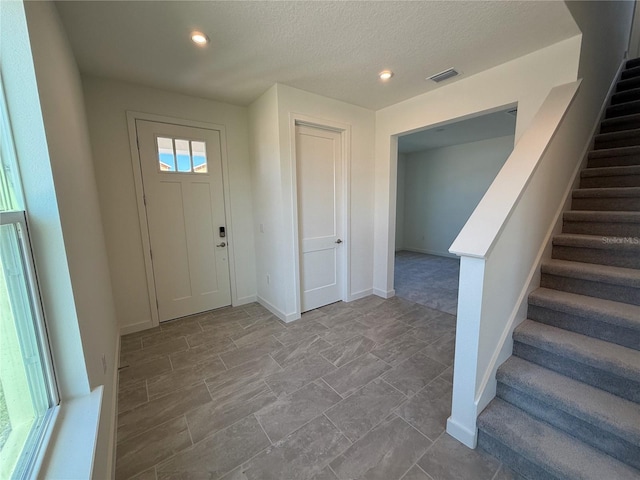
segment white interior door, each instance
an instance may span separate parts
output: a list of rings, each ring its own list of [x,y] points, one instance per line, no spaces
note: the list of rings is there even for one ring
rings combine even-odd
[[[341,133],[314,127],[298,125],[296,131],[297,188],[299,217],[301,300],[301,311],[305,312],[341,300],[343,295],[344,244],[343,239],[343,206]]]
[[[136,126],[141,165],[159,320],[164,321],[229,305],[231,300],[222,176],[222,157],[219,131],[140,120],[136,120]]]

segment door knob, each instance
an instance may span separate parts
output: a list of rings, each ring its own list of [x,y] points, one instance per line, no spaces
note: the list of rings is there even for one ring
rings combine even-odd
[[[224,247],[227,245],[225,244],[227,243],[223,242],[215,246],[220,247]]]
[[[344,242],[340,239],[338,239],[334,242],[337,244],[340,244]]]

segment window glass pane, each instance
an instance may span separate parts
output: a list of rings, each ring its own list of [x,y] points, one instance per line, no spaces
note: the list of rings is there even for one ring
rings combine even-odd
[[[173,144],[173,140],[170,138],[157,137],[159,167],[161,171],[176,171],[174,152]]]
[[[177,160],[178,172],[192,172],[191,163],[190,142],[187,140],[182,140],[176,139],[175,142],[176,154]]]
[[[28,264],[25,258],[25,249],[22,242],[23,234],[22,226],[18,223],[0,224],[0,478],[9,478],[15,469],[20,470],[28,466],[28,458],[23,455],[34,449],[34,443],[38,441],[40,429],[54,400],[50,387],[51,383],[43,359],[47,357],[42,344],[44,337],[38,326],[37,305],[34,301]]]
[[[192,148],[193,162],[193,168],[194,172],[199,173],[207,173],[207,168],[206,147],[205,142],[197,141],[192,141],[191,144]]]

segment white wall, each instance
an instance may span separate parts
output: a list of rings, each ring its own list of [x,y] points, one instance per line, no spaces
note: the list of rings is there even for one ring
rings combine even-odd
[[[252,217],[252,194],[249,159],[248,117],[246,108],[111,80],[85,76],[83,82],[87,113],[107,248],[116,309],[122,331],[129,332],[151,326],[151,311],[146,279],[140,223],[138,216],[126,115],[127,111],[143,112],[182,119],[220,124],[226,127],[230,190],[236,273],[237,304],[255,301],[255,262]]]
[[[406,159],[407,155],[402,153],[398,153],[397,176],[396,216],[396,225],[395,248],[395,252],[405,249],[405,208],[406,164]]]
[[[26,200],[26,206],[31,220],[35,260],[39,276],[62,403],[70,403],[74,398],[86,396],[96,387],[104,386],[97,443],[93,466],[97,478],[105,478],[112,470],[115,409],[115,387],[118,335],[99,208],[79,74],[65,34],[52,3],[29,2],[24,6],[33,58],[28,52],[26,31],[15,37],[6,31],[3,23],[2,64]],[[7,2],[2,8],[22,9],[20,2]],[[74,452],[67,452],[66,463],[74,463]],[[103,371],[103,355],[107,366]]]
[[[285,316],[285,273],[282,267],[286,253],[283,247],[283,237],[282,196],[278,115],[278,97],[277,86],[274,85],[249,107],[252,180],[253,184],[253,215],[255,238],[257,293],[259,301],[281,317]],[[267,284],[267,275],[271,277]]]
[[[252,131],[254,186],[256,193],[254,220],[256,231],[256,250],[259,258],[258,269],[258,296],[269,301],[272,308],[283,318],[290,320],[296,319],[299,313],[296,257],[293,158],[291,150],[293,143],[291,124],[295,115],[300,115],[313,118],[320,124],[324,121],[348,126],[351,134],[350,151],[350,240],[347,246],[350,250],[351,284],[348,293],[348,299],[370,294],[372,290],[373,213],[371,207],[373,200],[373,166],[374,112],[366,109],[278,84],[268,91],[250,107]],[[271,286],[266,285],[266,273],[271,276]],[[270,123],[277,117],[277,127]],[[278,136],[277,146],[274,142],[274,134]],[[260,224],[264,229],[264,233],[259,233]],[[274,103],[278,110],[274,114]]]
[[[575,80],[577,75],[581,36],[579,35],[467,78],[376,112],[375,208],[374,289],[383,296],[393,296],[393,276],[397,171],[397,135],[412,132],[428,126],[443,125],[460,119],[473,117],[515,105],[519,106],[515,137],[517,142],[553,86]]]
[[[504,136],[495,138],[413,153],[406,155],[404,193],[404,248],[408,250],[450,257],[449,249],[454,240],[491,184],[513,149],[514,136]]]

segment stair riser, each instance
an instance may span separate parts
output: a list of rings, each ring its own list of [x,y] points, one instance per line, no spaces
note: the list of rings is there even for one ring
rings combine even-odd
[[[640,138],[635,136],[631,137],[623,136],[621,134],[620,138],[609,138],[605,137],[601,138],[596,138],[594,145],[594,149],[597,150],[613,148],[627,147],[636,146],[640,145]]]
[[[640,237],[640,224],[628,223],[610,223],[592,222],[570,221],[565,220],[563,224],[563,233],[567,233],[591,235],[600,235],[610,237]]]
[[[567,292],[627,303],[636,305],[640,305],[640,289],[626,286],[607,284],[598,282],[543,273],[541,277],[541,287],[546,288],[554,289]]]
[[[529,394],[518,390],[498,381],[497,396],[521,409],[533,417],[546,422],[558,429],[567,433],[590,445],[635,468],[640,468],[640,446],[635,445],[606,430],[599,428],[558,408],[552,404]]]
[[[628,103],[626,104],[614,105],[607,108],[605,116],[606,119],[613,118],[640,113],[640,103]]]
[[[629,79],[625,81],[618,82],[616,86],[616,92],[620,92],[629,90],[631,89],[640,88],[640,77],[635,77],[637,78]]]
[[[624,187],[640,187],[640,175],[619,175],[613,176],[586,177],[581,178],[580,188],[601,188]]]
[[[478,432],[478,447],[482,449],[502,462],[527,479],[546,480],[564,480],[559,476],[555,476],[546,471],[543,467],[534,463],[515,452],[511,448],[487,433],[480,428]]]
[[[613,343],[640,351],[640,332],[609,323],[563,312],[557,311],[552,309],[530,304],[528,307],[528,318],[542,323]]]
[[[628,90],[614,94],[611,99],[611,105],[617,105],[623,103],[640,100],[640,92],[635,90]]]
[[[589,158],[587,167],[590,168],[612,167],[621,166],[633,166],[640,165],[640,156],[636,155],[628,155],[624,156],[620,155],[621,156],[612,156],[600,158]]]
[[[630,78],[634,78],[640,76],[640,68],[636,67],[630,67],[632,68],[627,68],[621,72],[621,80],[625,80]]]
[[[640,58],[629,59],[625,64],[625,69],[635,68],[636,67],[640,66]]]
[[[640,211],[640,198],[636,197],[592,197],[590,198],[573,198],[572,203],[572,210],[589,211]]]
[[[513,347],[513,354],[524,359],[582,382],[640,404],[640,382],[635,382],[617,375],[609,371],[587,365],[571,358],[547,351],[537,347],[522,343],[516,340]]]
[[[558,245],[553,245],[552,258],[556,259],[587,263],[605,265],[619,267],[640,269],[640,255],[636,252],[611,249],[582,248],[578,247]]]
[[[624,131],[634,129],[640,128],[640,119],[631,119],[622,121],[622,118],[620,121],[608,123],[602,123],[599,133],[611,133]]]

